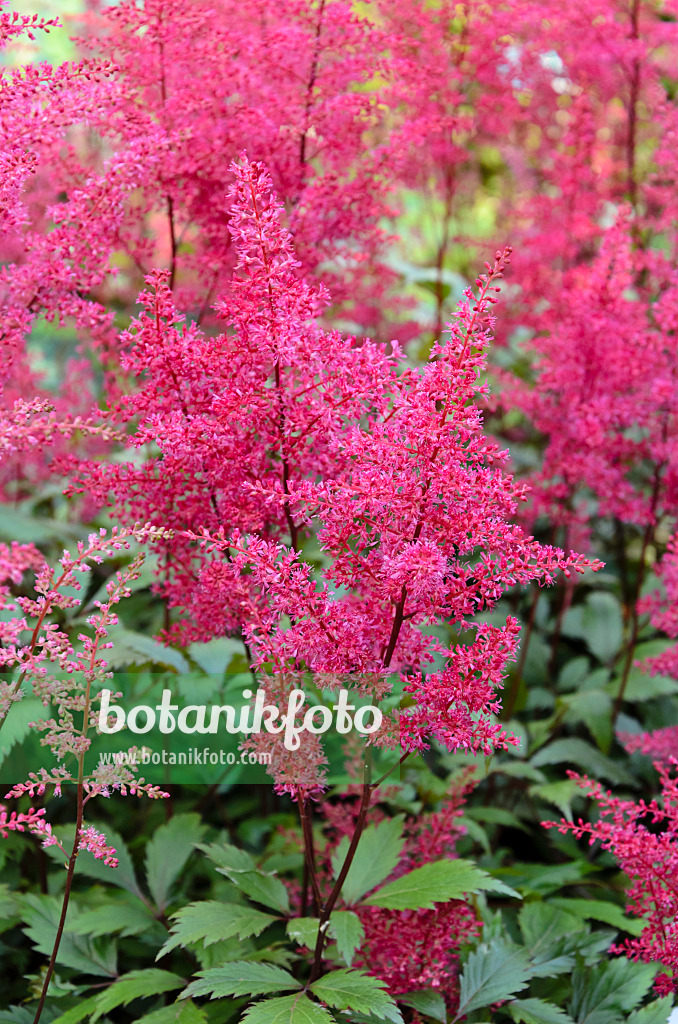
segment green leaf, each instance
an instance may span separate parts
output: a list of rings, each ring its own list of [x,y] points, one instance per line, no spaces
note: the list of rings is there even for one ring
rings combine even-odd
[[[582,796],[582,790],[573,779],[563,779],[553,782],[531,786],[528,791],[531,798],[539,798],[557,807],[564,818],[571,821],[573,817],[572,803],[575,798]]]
[[[45,717],[45,708],[41,701],[31,696],[24,696],[22,699],[12,704],[3,723],[2,731],[0,733],[0,763],[6,758],[15,744],[23,741],[30,731],[30,723]]]
[[[334,1019],[328,1010],[301,993],[258,1002],[251,1006],[242,1019],[242,1024],[332,1024]]]
[[[318,918],[297,918],[289,921],[287,925],[287,932],[291,939],[301,945],[313,950],[316,944],[318,934],[319,922]]]
[[[665,1024],[669,1019],[673,1005],[673,996],[667,996],[654,1001],[648,1005],[637,1010],[629,1015],[625,1024]]]
[[[73,1007],[52,1021],[52,1024],[77,1024],[92,1013],[96,1011],[97,997],[91,997],[91,998],[80,1000],[77,1005]],[[2,1017],[0,1015],[0,1022]]]
[[[578,737],[571,737],[556,740],[537,751],[531,759],[531,763],[537,767],[552,764],[559,764],[569,762],[575,765],[579,770],[583,769],[593,774],[597,778],[604,778],[616,784],[628,785],[633,783],[632,776],[616,762],[604,755],[590,744]]]
[[[613,1024],[620,1019],[620,1011],[629,1011],[638,1006],[652,984],[656,971],[656,965],[635,963],[622,957],[591,968],[579,963],[572,976],[573,994],[569,1009],[570,1014],[578,1024]]]
[[[288,972],[278,967],[267,964],[248,961],[233,961],[222,966],[198,972],[198,980],[191,982],[180,997],[209,995],[211,999],[230,996],[254,996],[300,988],[301,984]]]
[[[629,703],[638,702],[644,702],[658,697],[675,695],[678,689],[678,681],[667,676],[655,675],[651,676],[640,667],[634,667],[630,670],[624,693],[624,700]],[[608,684],[606,688],[612,697],[616,697],[620,687],[620,676],[615,676]],[[638,656],[638,647],[634,653]]]
[[[283,914],[289,913],[289,895],[282,881],[273,873],[257,868],[255,861],[247,852],[236,847],[227,845],[212,844],[208,846],[198,846],[218,865],[217,870],[224,875],[254,901],[277,910]]]
[[[563,721],[567,723],[583,723],[588,729],[599,748],[606,753],[609,751],[613,735],[611,711],[612,705],[612,698],[609,693],[601,689],[579,690],[573,694],[561,699],[566,704],[567,708]]]
[[[205,1024],[207,1017],[204,1011],[190,1000],[186,1000],[161,1007],[138,1019],[134,1024]]]
[[[145,905],[140,902],[133,904],[112,901],[107,904],[98,908],[84,911],[80,913],[72,928],[74,933],[94,938],[105,935],[111,935],[119,932],[123,937],[140,934],[154,926],[155,920]]]
[[[136,970],[124,975],[96,998],[96,1011],[92,1016],[92,1024],[101,1016],[120,1006],[128,1004],[137,999],[158,995],[179,988],[184,984],[184,980],[179,976],[170,972],[154,968]]]
[[[425,908],[432,909],[435,904],[463,898],[466,894],[487,891],[499,892],[520,898],[515,891],[466,860],[455,859],[429,863],[417,868],[383,887],[363,902],[367,905],[378,906],[396,910]]]
[[[433,989],[418,990],[396,997],[399,1003],[415,1009],[418,1013],[431,1018],[443,1024],[447,1022],[447,1011],[445,1001],[440,992]]]
[[[289,913],[289,895],[282,881],[276,876],[258,872],[243,873],[233,876],[222,869],[217,869],[228,876],[248,897],[257,902],[285,914]]]
[[[205,673],[222,677],[233,656],[237,654],[245,655],[245,648],[242,640],[228,637],[216,637],[207,642],[191,644],[188,649],[188,654]]]
[[[525,904],[520,909],[518,918],[525,946],[530,950],[535,948],[540,944],[546,944],[562,937],[570,935],[572,931],[583,930],[585,926],[584,922],[557,906],[552,902],[533,901]]]
[[[573,1024],[572,1018],[565,1012],[555,1005],[537,998],[530,998],[522,1000],[515,1000],[508,1004],[507,1008],[516,1024]]]
[[[147,664],[160,665],[180,673],[188,672],[191,667],[181,652],[166,646],[144,634],[116,626],[109,630],[108,640],[114,644],[113,648],[107,652],[106,661],[110,668],[114,670],[131,666],[138,666]]]
[[[369,1014],[378,1018],[391,1021],[395,1024],[403,1024],[403,1019],[393,998],[384,991],[385,983],[380,979],[367,975],[362,971],[343,969],[329,973],[310,986],[312,992],[322,1001],[339,1010],[349,1010]]]
[[[556,897],[551,900],[552,905],[557,906],[568,912],[586,919],[601,921],[623,931],[636,936],[640,934],[646,925],[644,920],[627,917],[621,908],[615,904],[607,901]]]
[[[157,955],[157,960],[176,947],[202,942],[203,947],[237,936],[241,940],[258,934],[277,919],[272,916],[261,912],[251,907],[214,901],[200,901],[188,905],[172,916],[171,936],[165,943]]]
[[[499,807],[468,807],[467,814],[470,818],[490,824],[496,824],[526,832],[528,831],[525,825],[515,813]]]
[[[461,973],[459,1007],[455,1021],[459,1020],[473,1010],[489,1006],[498,1001],[507,999],[527,986],[531,974],[527,954],[523,949],[496,938],[489,944],[483,943],[470,953]]]
[[[77,919],[78,911],[77,905],[71,900],[65,928],[59,947],[57,962],[78,972],[107,978],[116,977],[116,947],[112,942],[98,944],[84,936],[73,934],[72,927]],[[25,932],[35,944],[37,950],[48,957],[52,954],[54,939],[61,913],[61,900],[48,896],[33,894],[26,894],[17,899],[22,909]]]
[[[336,943],[339,954],[350,968],[356,949],[359,948],[364,936],[364,931],[361,921],[353,911],[332,911],[328,927],[328,934]]]
[[[565,616],[562,626],[563,635],[584,639],[591,652],[602,662],[606,663],[619,651],[623,638],[623,620],[620,602],[613,594],[603,591],[595,591],[588,595],[584,604],[570,609]]]
[[[398,863],[404,843],[402,836],[403,816],[399,815],[392,819],[388,819],[376,825],[370,825],[363,832],[354,858],[342,887],[342,897],[347,904],[351,905],[390,875]],[[339,875],[349,847],[349,839],[346,835],[339,843],[332,856],[333,877],[336,879]]]
[[[256,871],[257,867],[256,863],[249,853],[242,849],[228,844],[203,844],[197,843],[197,848],[201,851],[220,868],[224,869],[222,873],[230,875],[246,872]]]
[[[6,930],[15,924],[15,918],[19,916],[19,911],[16,904],[15,898],[6,884],[0,884],[0,931]]]
[[[164,911],[168,904],[172,885],[178,877],[205,830],[205,826],[201,824],[199,815],[194,813],[176,815],[156,830],[146,849],[146,867],[148,886],[156,905],[160,911]]]
[[[526,893],[533,894],[546,895],[559,889],[568,884],[579,883],[585,880],[587,874],[594,873],[601,869],[583,860],[579,860],[556,865],[547,865],[536,863],[515,863],[507,874],[518,889]]]

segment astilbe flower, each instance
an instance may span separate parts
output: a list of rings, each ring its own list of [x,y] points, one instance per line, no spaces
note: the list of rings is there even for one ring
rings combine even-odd
[[[48,171],[40,166],[40,154],[51,146],[62,145],[70,125],[87,115],[88,103],[97,102],[90,95],[111,71],[109,66],[87,60],[55,67],[45,64],[0,68],[0,228],[2,265],[0,272],[0,495],[15,502],[31,495],[50,475],[62,468],[62,461],[72,450],[71,435],[78,430],[80,452],[107,449],[112,436],[102,425],[98,415],[96,425],[89,417],[95,396],[90,363],[76,356],[66,364],[58,395],[47,390],[25,341],[41,316],[63,328],[73,316],[76,324],[93,326],[91,312],[83,318],[78,314],[92,305],[82,297],[88,286],[78,265],[78,250],[72,245],[65,250],[47,228],[45,207],[53,197]],[[1,11],[0,48],[58,24],[57,20],[14,15]],[[91,244],[91,239],[78,249],[84,252]],[[31,224],[32,238],[25,240]],[[64,299],[64,288],[72,294]]]
[[[13,596],[7,586],[2,593],[3,613],[0,665],[5,673],[13,673],[14,681],[3,680],[0,690],[1,726],[15,701],[22,699],[24,684],[29,684],[45,706],[53,709],[55,716],[32,726],[44,734],[41,741],[55,756],[57,764],[51,771],[44,768],[32,773],[28,781],[15,784],[8,796],[41,795],[50,787],[58,795],[66,783],[75,784],[76,778],[64,762],[72,756],[76,761],[89,750],[90,742],[87,733],[98,721],[99,688],[105,686],[110,677],[101,653],[112,645],[106,639],[110,626],[117,622],[113,607],[129,593],[128,583],[138,575],[139,557],[107,583],[107,602],[94,602],[98,610],[87,618],[93,634],[80,633],[77,648],[65,630],[54,621],[56,612],[78,606],[81,599],[72,592],[82,590],[81,576],[116,552],[130,549],[133,541],[143,542],[159,532],[148,525],[91,534],[87,542],[79,542],[76,556],[65,551],[58,570],[51,568],[34,548],[20,545],[0,550],[0,556],[8,562],[2,573],[7,581],[18,582],[25,567],[35,569],[34,597]],[[113,774],[108,770],[104,781],[96,769],[81,780],[88,797],[99,794],[109,795],[112,790],[157,796],[162,795],[157,788],[137,779],[127,767],[117,766]],[[10,618],[12,610],[24,613]]]
[[[541,332],[528,344],[533,358],[534,382],[507,384],[501,401],[521,410],[547,441],[541,467],[533,476],[533,514],[547,513],[553,523],[582,526],[594,515],[652,528],[667,514],[673,516],[678,509],[675,390],[678,371],[672,333],[678,307],[676,285],[666,283],[660,300],[647,304],[634,287],[640,274],[653,268],[644,254],[634,252],[629,232],[632,222],[627,215],[605,234],[600,252],[592,264],[573,268],[564,278],[561,290],[537,322]]]
[[[590,845],[600,841],[602,848],[613,852],[621,868],[630,878],[631,884],[626,894],[628,911],[645,919],[645,926],[640,936],[627,939],[612,948],[612,952],[624,953],[632,959],[661,963],[670,973],[659,972],[654,986],[661,995],[678,991],[678,889],[676,882],[678,871],[678,782],[676,775],[677,759],[672,757],[669,764],[657,764],[661,785],[661,798],[637,802],[616,797],[603,789],[600,783],[569,773],[595,802],[599,811],[599,819],[593,823],[578,821],[545,822],[546,827],[556,827],[562,834],[570,833],[579,838],[587,838]]]
[[[227,192],[233,180],[230,164],[244,146],[269,165],[287,209],[300,260],[308,272],[321,267],[332,277],[335,300],[353,301],[359,292],[377,294],[379,274],[366,281],[365,266],[373,264],[385,238],[379,222],[386,210],[391,173],[387,149],[374,130],[387,119],[378,84],[388,46],[376,23],[342,0],[323,0],[318,4],[287,0],[273,6],[260,0],[201,0],[188,6],[180,0],[151,0],[143,5],[125,0],[117,5],[91,5],[79,41],[81,50],[95,54],[84,66],[91,77],[76,109],[66,100],[41,143],[30,147],[37,174],[31,180],[31,215],[16,243],[17,257],[7,276],[18,309],[40,309],[29,288],[49,277],[51,309],[71,318],[89,351],[98,351],[110,372],[108,383],[114,393],[119,384],[115,335],[108,309],[112,303],[132,306],[141,281],[156,267],[165,265],[179,305],[201,319],[209,315],[213,296],[226,292],[233,268]]]
[[[155,293],[143,296],[148,309],[125,337],[127,367],[146,375],[138,392],[120,403],[117,417],[135,412],[140,418],[135,444],[156,443],[162,454],[140,466],[90,467],[87,487],[114,488],[117,513],[173,527],[162,584],[174,603],[190,613],[175,633],[192,640],[228,633],[242,634],[257,681],[280,700],[282,682],[306,670],[330,680],[332,690],[348,682],[359,695],[380,697],[391,690],[391,673],[401,673],[412,707],[393,718],[381,741],[420,751],[433,736],[449,749],[491,750],[507,741],[505,731],[491,720],[506,660],[515,653],[519,629],[513,619],[504,627],[478,626],[473,643],[446,645],[421,629],[441,619],[464,629],[477,611],[490,609],[508,586],[552,581],[559,570],[580,572],[592,562],[539,544],[509,523],[525,493],[500,468],[508,456],[484,436],[479,405],[488,391],[482,379],[493,320],[491,309],[510,252],[500,253],[463,299],[446,344],[436,344],[425,368],[408,368],[395,342],[388,347],[323,332],[313,319],[326,296],[298,279],[291,239],[281,223],[282,210],[264,168],[245,160],[233,170],[231,222],[238,253],[238,272],[231,297],[217,307],[232,330],[210,339],[175,313],[162,277],[154,279]],[[304,544],[316,533],[324,561],[320,570],[304,558]],[[435,653],[444,660],[441,671],[428,672]]]

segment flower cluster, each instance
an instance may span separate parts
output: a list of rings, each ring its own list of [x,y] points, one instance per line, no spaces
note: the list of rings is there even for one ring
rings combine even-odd
[[[595,800],[600,812],[599,820],[591,824],[580,819],[576,822],[544,822],[546,826],[579,838],[586,837],[590,846],[599,841],[603,848],[612,852],[631,883],[626,895],[629,912],[645,919],[645,927],[639,937],[626,939],[612,950],[648,962],[658,961],[672,973],[658,973],[654,986],[661,995],[678,991],[678,891],[675,886],[678,869],[678,781],[676,777],[676,757],[668,765],[657,764],[661,785],[661,799],[635,801],[614,796],[595,781],[570,773],[584,791]]]

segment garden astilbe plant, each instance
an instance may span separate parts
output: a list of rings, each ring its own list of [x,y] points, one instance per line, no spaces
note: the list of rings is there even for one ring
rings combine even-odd
[[[237,167],[231,218],[240,260],[233,300],[217,308],[233,329],[214,340],[183,324],[173,310],[162,278],[145,298],[151,307],[128,337],[128,366],[148,373],[140,391],[122,405],[140,416],[135,444],[156,443],[163,455],[142,468],[89,467],[92,474],[120,495],[120,512],[173,528],[169,567],[172,603],[190,610],[189,639],[239,630],[245,638],[255,672],[268,665],[275,676],[308,670],[340,681],[355,676],[362,691],[386,695],[393,671],[401,674],[413,707],[396,718],[404,750],[422,749],[432,734],[449,748],[490,751],[506,741],[505,731],[487,716],[498,709],[496,689],[517,642],[517,623],[477,627],[474,642],[445,647],[421,629],[443,618],[464,627],[475,612],[492,607],[506,588],[535,580],[551,583],[557,571],[582,571],[591,562],[539,544],[509,522],[524,494],[501,469],[507,455],[484,437],[479,402],[487,392],[482,378],[496,292],[510,252],[500,253],[462,303],[446,343],[437,345],[423,370],[406,367],[396,348],[324,334],[312,321],[321,298],[296,276],[292,241],[280,221],[282,212],[263,167],[245,162]],[[315,533],[326,564],[319,573],[304,556],[304,544]],[[426,671],[436,653],[446,661],[443,671]]]
[[[56,619],[59,611],[79,606],[80,598],[72,593],[82,591],[81,576],[115,552],[129,550],[133,542],[146,542],[155,531],[151,527],[138,527],[127,530],[113,528],[109,537],[104,529],[80,543],[75,557],[65,551],[57,571],[26,545],[4,550],[3,578],[15,582],[28,567],[35,570],[34,597],[13,596],[5,585],[2,597],[3,613],[24,613],[3,621],[0,663],[3,673],[12,673],[14,682],[2,682],[0,729],[13,705],[25,696],[24,684],[28,685],[53,716],[31,724],[42,735],[40,744],[50,750],[56,762],[49,768],[39,768],[25,781],[17,782],[6,795],[6,799],[42,796],[47,792],[59,796],[63,790],[75,789],[76,809],[74,837],[70,852],[60,843],[41,809],[7,815],[3,807],[0,833],[6,837],[10,831],[30,831],[40,838],[44,847],[57,845],[67,858],[67,869],[61,913],[35,1017],[40,1018],[59,951],[67,915],[77,857],[85,849],[111,867],[117,867],[116,852],[99,830],[84,823],[85,808],[92,798],[118,791],[123,795],[159,798],[168,796],[158,786],[147,783],[126,765],[88,764],[92,733],[98,724],[101,689],[111,684],[104,653],[114,645],[107,639],[110,628],[118,623],[114,607],[130,593],[129,584],[137,577],[143,555],[139,555],[106,584],[107,600],[94,602],[96,610],[86,618],[92,633],[79,633],[75,645]]]
[[[645,599],[647,574],[676,527],[676,159],[676,0],[471,1],[217,0],[83,0],[69,64],[12,66],[11,47],[56,27],[56,19],[13,16],[0,1],[0,44],[10,51],[0,78],[0,623],[0,751],[6,775],[0,819],[0,918],[11,1024],[31,1019],[163,1024],[346,1024],[496,1019],[497,1024],[665,1024],[666,1001],[636,1011],[652,984],[652,962],[675,968],[672,932],[674,847],[675,656],[653,644],[659,631],[674,636],[674,540],[663,563],[667,597]],[[145,710],[159,673],[185,720],[206,702],[256,699],[284,712],[294,689],[305,698],[291,725],[326,719],[331,704],[374,705],[384,717],[374,733],[301,733],[295,750],[281,733],[249,733],[222,776],[197,767],[180,778],[96,760],[101,691],[112,686],[109,727],[138,699]],[[249,788],[240,753],[266,762],[270,779]],[[664,797],[652,801],[650,768],[635,750],[661,760]],[[611,853],[632,876],[631,919]],[[589,802],[560,764],[590,773]],[[568,820],[561,831],[540,829],[555,805]],[[494,301],[510,266],[510,281],[497,320]],[[624,787],[624,801],[605,794],[598,779]],[[182,752],[203,737],[172,737]],[[563,601],[545,587],[565,578]],[[635,671],[650,656],[659,676]],[[150,556],[142,573],[136,544]]]
[[[139,415],[135,444],[156,444],[161,453],[148,467],[86,467],[101,492],[113,487],[118,513],[169,525],[173,532],[158,582],[184,616],[174,634],[187,640],[228,633],[242,636],[256,683],[272,703],[281,703],[305,679],[314,679],[326,690],[380,700],[403,687],[406,706],[390,714],[374,743],[395,751],[401,762],[434,741],[447,749],[490,753],[511,741],[495,718],[506,662],[515,655],[519,629],[514,618],[499,626],[471,624],[474,613],[492,608],[507,588],[599,565],[538,543],[509,522],[525,492],[501,469],[508,456],[484,436],[480,406],[488,390],[483,378],[497,289],[511,252],[500,252],[464,297],[445,343],[437,343],[425,368],[408,367],[397,348],[325,333],[313,321],[322,297],[297,276],[292,242],[282,223],[283,210],[261,165],[244,160],[233,169],[231,221],[239,258],[231,297],[217,307],[231,329],[212,339],[174,313],[163,277],[144,298],[147,308],[124,340],[129,365],[146,374],[137,393],[120,404],[117,415]],[[324,754],[316,736],[304,737],[300,755],[289,754],[280,736],[259,734],[248,741],[269,751],[276,788],[298,799],[308,869],[319,922],[310,978],[317,985],[323,972],[326,928],[351,868],[380,779],[372,780],[367,762],[353,832],[329,893],[322,895],[316,874],[309,800],[325,787]],[[446,645],[426,631],[442,619],[468,635]],[[320,568],[306,553],[314,536],[322,554]]]
[[[655,980],[655,989],[662,995],[676,991],[678,987],[678,937],[676,933],[676,916],[678,909],[678,892],[676,886],[676,872],[678,865],[678,790],[675,774],[678,761],[672,756],[667,763],[657,763],[662,795],[649,801],[635,801],[615,796],[593,780],[572,774],[584,791],[594,799],[599,812],[598,820],[590,823],[580,819],[574,822],[545,823],[563,833],[568,832],[579,838],[586,838],[590,845],[599,842],[604,850],[610,850],[632,883],[626,893],[629,911],[643,919],[644,928],[638,937],[627,939],[612,950],[637,960],[657,962],[668,970],[659,973]]]

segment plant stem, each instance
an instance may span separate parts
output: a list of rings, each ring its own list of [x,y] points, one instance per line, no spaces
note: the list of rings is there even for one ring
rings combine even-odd
[[[318,884],[310,809],[309,802],[305,795],[299,793],[298,800],[305,854],[305,875],[306,883],[310,882],[313,898],[313,912],[317,914],[322,903],[322,896]],[[306,903],[306,893],[302,902]]]
[[[84,796],[84,787],[83,783],[84,771],[84,751],[78,759],[77,803],[75,832],[72,850],[69,858],[61,913],[50,960],[48,966],[33,1024],[38,1024],[42,1013],[47,994],[49,984],[52,977],[65,924],[70,898],[76,862],[79,851],[80,834],[83,820]],[[86,708],[89,715],[89,701]]]
[[[359,842],[366,824],[369,807],[373,790],[375,786],[366,780],[363,784],[361,802],[354,832],[345,858],[338,876],[327,900],[320,909],[318,935],[314,952],[314,957],[309,982],[310,986],[319,976],[321,972],[322,955],[326,937],[326,932],[330,917],[356,853]],[[366,764],[366,774],[369,769]]]

